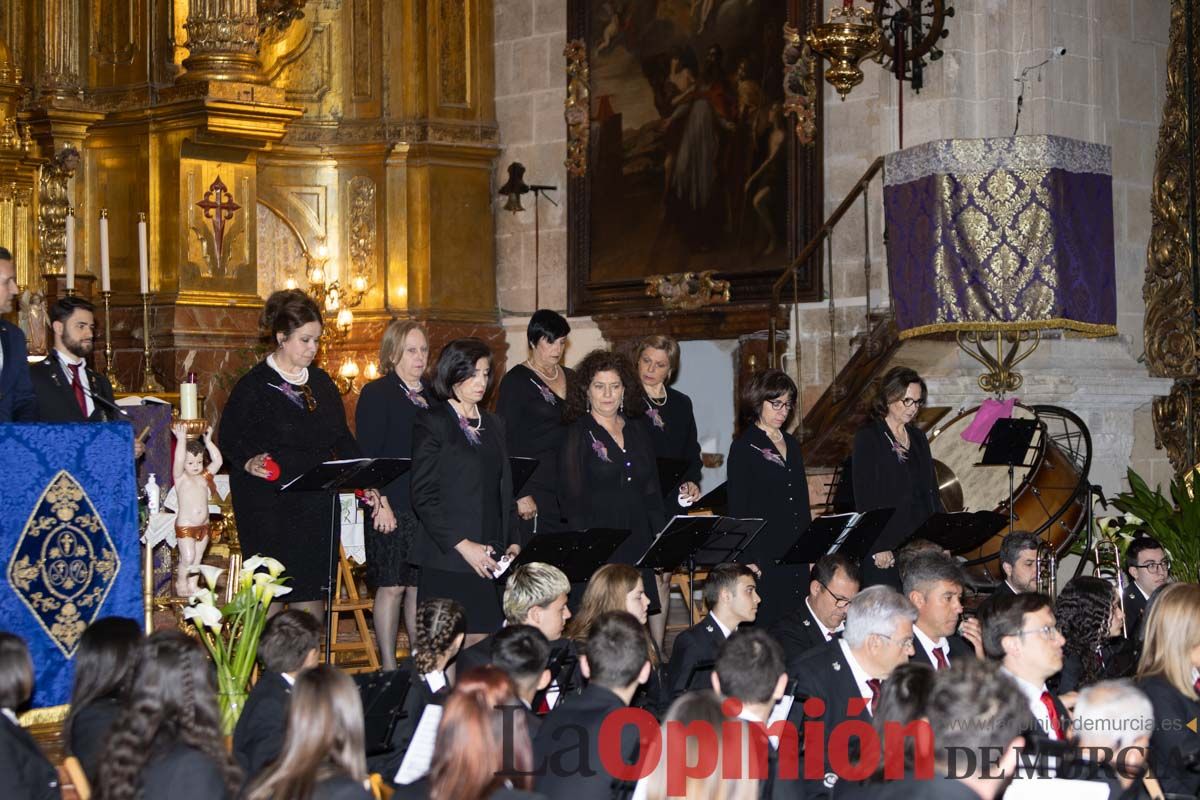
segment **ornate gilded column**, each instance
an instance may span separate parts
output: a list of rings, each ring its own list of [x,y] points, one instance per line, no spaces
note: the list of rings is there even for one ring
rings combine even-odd
[[[259,20],[256,0],[191,0],[185,27],[188,36],[186,44],[190,54],[183,64],[185,72],[179,80],[225,80],[257,82],[261,80],[259,59],[257,54],[259,27]]]
[[[36,84],[39,92],[74,94],[81,86],[80,48],[81,44],[81,0],[43,0],[35,6],[41,15],[38,26],[39,36],[37,44],[37,67]]]

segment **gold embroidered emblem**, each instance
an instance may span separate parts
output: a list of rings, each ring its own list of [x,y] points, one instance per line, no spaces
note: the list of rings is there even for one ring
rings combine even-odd
[[[60,470],[50,481],[30,514],[8,564],[7,577],[14,591],[65,657],[71,658],[86,627],[96,618],[120,568],[120,561],[110,535],[83,488],[66,470]]]

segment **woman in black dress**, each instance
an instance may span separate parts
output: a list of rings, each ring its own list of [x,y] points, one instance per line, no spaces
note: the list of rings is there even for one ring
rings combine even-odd
[[[737,518],[761,518],[765,524],[743,555],[742,561],[756,567],[760,573],[758,591],[762,599],[756,622],[757,627],[765,630],[805,600],[808,589],[808,566],[776,564],[811,523],[807,479],[798,441],[784,431],[796,405],[797,389],[791,378],[781,371],[773,369],[755,374],[743,392],[739,417],[743,430],[731,445],[727,467],[728,515]]]
[[[900,587],[899,575],[895,567],[895,550],[931,516],[943,510],[928,442],[924,433],[913,423],[927,399],[927,385],[914,370],[906,367],[893,367],[882,377],[871,405],[873,420],[856,433],[851,464],[855,511],[861,512],[890,507],[895,511],[862,567],[862,587],[882,583]]]
[[[611,563],[633,564],[644,554],[667,519],[660,490],[653,440],[641,413],[646,406],[640,383],[627,359],[618,353],[598,349],[587,355],[577,366],[569,381],[564,416],[570,423],[559,456],[560,480],[559,499],[570,531],[603,528],[631,531],[610,559]],[[662,609],[655,592],[651,592],[651,615]],[[643,570],[644,585],[652,586],[653,570]]]
[[[0,798],[28,798],[32,800],[58,800],[62,795],[55,766],[48,760],[31,734],[17,722],[15,714],[29,701],[34,683],[34,665],[24,640],[13,634],[0,631],[0,686]]]
[[[396,320],[389,325],[382,339],[380,354],[381,377],[363,386],[356,411],[356,433],[364,454],[370,457],[411,458],[413,425],[417,411],[429,408],[430,396],[422,379],[428,360],[428,343],[425,331],[417,322]],[[412,511],[410,495],[410,472],[406,473],[384,488],[383,493],[396,519],[396,531],[387,534],[368,525],[366,533],[367,583],[374,591],[373,619],[383,670],[396,669],[395,651],[402,603],[408,642],[414,642],[417,595],[415,570],[409,563],[410,552],[419,523]]]
[[[347,426],[341,395],[327,373],[312,365],[322,330],[321,314],[313,299],[299,290],[274,291],[265,304],[260,324],[277,348],[245,374],[233,388],[220,421],[219,446],[229,465],[232,502],[243,553],[268,555],[282,562],[291,580],[289,603],[321,618],[323,589],[328,583],[328,551],[331,499],[326,493],[312,492],[281,494],[276,489],[326,460],[362,457],[362,453]],[[372,521],[381,530],[392,530],[396,523],[387,502],[373,489],[366,495],[375,508]]]
[[[644,338],[638,347],[635,366],[645,395],[645,416],[654,445],[656,458],[681,461],[687,466],[675,486],[662,486],[666,517],[688,514],[687,507],[700,498],[699,483],[703,466],[692,402],[688,396],[667,385],[679,370],[679,347],[675,339],[660,335],[651,335]],[[671,573],[656,573],[656,588],[661,606],[666,607],[669,596]],[[651,618],[650,628],[656,642],[661,647],[665,636],[666,614],[658,614]]]
[[[440,352],[432,388],[439,401],[417,415],[414,428],[411,491],[413,508],[423,526],[416,541],[414,562],[421,566],[419,598],[440,597],[456,600],[466,609],[468,647],[500,628],[504,616],[492,577],[501,554],[515,556],[520,552],[519,536],[512,523],[515,507],[503,420],[481,407],[490,389],[492,355],[484,341],[472,338],[452,341]]]
[[[504,377],[499,386],[496,411],[505,421],[509,456],[538,459],[538,466],[522,488],[517,504],[523,539],[527,541],[534,532],[553,532],[562,529],[561,515],[556,494],[558,452],[566,432],[561,413],[570,370],[560,366],[570,327],[565,318],[550,309],[540,309],[533,314],[527,328],[527,338],[530,354],[526,361],[513,367]]]

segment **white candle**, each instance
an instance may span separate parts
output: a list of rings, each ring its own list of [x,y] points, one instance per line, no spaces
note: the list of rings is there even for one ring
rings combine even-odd
[[[140,282],[140,291],[143,295],[149,293],[148,262],[147,224],[145,220],[145,212],[139,212],[138,231],[139,262]]]
[[[65,220],[66,235],[65,250],[66,288],[71,292],[75,287],[75,218],[72,210],[69,209]]]
[[[198,408],[198,385],[195,383],[180,383],[180,399],[181,419],[186,420],[196,419],[199,417]]]
[[[102,291],[107,292],[111,291],[108,227],[107,210],[102,208],[99,223],[99,239],[101,270],[101,287]]]

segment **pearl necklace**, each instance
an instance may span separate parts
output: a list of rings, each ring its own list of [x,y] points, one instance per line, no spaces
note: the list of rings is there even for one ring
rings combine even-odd
[[[654,397],[647,391],[645,391],[646,397],[649,402],[656,406],[661,407],[665,406],[668,400],[668,394],[664,391],[661,399]]]
[[[555,363],[553,375],[551,375],[543,371],[535,365],[532,359],[527,359],[525,363],[528,367],[549,382],[557,381],[560,375],[561,370],[559,365]]]
[[[765,426],[759,423],[758,426],[767,436],[770,441],[777,443],[783,441],[783,433],[777,430],[773,432]]]
[[[303,385],[308,383],[308,368],[305,367],[293,372],[286,372],[277,364],[273,354],[269,354],[266,360],[267,364],[283,378],[286,382],[296,385]]]

